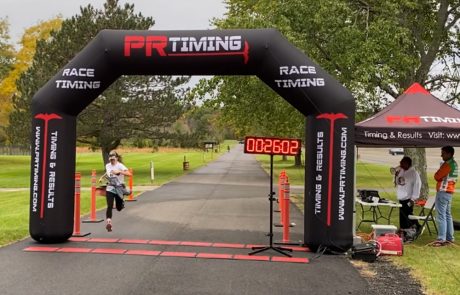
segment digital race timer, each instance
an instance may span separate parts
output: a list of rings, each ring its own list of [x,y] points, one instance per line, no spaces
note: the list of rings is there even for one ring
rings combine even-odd
[[[300,150],[301,146],[301,139],[285,139],[281,138],[261,137],[256,137],[250,136],[245,138],[244,147],[244,152],[247,153],[258,154],[281,155],[291,155],[293,156],[298,154]]]

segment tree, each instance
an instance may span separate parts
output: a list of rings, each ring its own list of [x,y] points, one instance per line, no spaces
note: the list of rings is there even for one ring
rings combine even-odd
[[[100,147],[106,163],[108,151],[119,146],[122,140],[135,135],[156,136],[163,134],[167,131],[165,126],[175,121],[181,112],[183,105],[183,88],[178,87],[189,80],[187,78],[157,77],[132,77],[122,77],[112,84],[108,89],[80,114],[78,121],[77,133],[79,142],[88,144],[94,148]],[[30,101],[34,93],[85,46],[101,29],[132,29],[143,30],[148,29],[154,25],[152,17],[144,17],[141,13],[135,14],[134,5],[126,4],[122,7],[118,5],[118,0],[107,0],[102,9],[96,9],[89,5],[80,9],[80,14],[62,22],[61,30],[52,34],[51,40],[38,42],[33,64],[21,77],[17,84],[20,95],[14,98],[14,110],[10,117],[12,123],[9,132],[14,140],[18,142],[28,142],[30,130]]]
[[[385,1],[373,0],[302,0],[280,1],[258,0],[253,1],[235,0],[226,0],[228,10],[226,18],[214,21],[219,28],[235,28],[276,27],[292,42],[335,77],[356,96],[358,112],[366,115],[375,113],[387,105],[391,100],[397,98],[408,86],[417,81],[431,91],[442,90],[447,101],[457,101],[459,94],[458,89],[460,80],[458,63],[460,2],[452,0],[389,0]],[[417,170],[422,174],[423,183],[422,195],[428,195],[428,186],[426,178],[426,162],[424,149],[405,149],[406,154],[413,158]]]
[[[208,81],[202,80],[195,90],[195,94],[200,94],[203,96],[202,92],[213,93],[219,93],[206,100],[206,104],[213,107],[221,113],[219,120],[234,130],[237,137],[241,138],[249,134],[263,136],[292,137],[303,138],[305,117],[271,89],[256,77],[229,76],[218,76]],[[295,165],[300,167],[301,161],[300,155],[296,157]],[[283,159],[287,159],[284,155]]]
[[[10,37],[8,30],[8,23],[6,19],[0,19],[0,91],[4,88],[2,87],[4,79],[8,74],[11,71],[14,60],[15,54],[16,54],[13,47],[9,42]],[[7,117],[5,114],[5,110],[10,106],[6,98],[0,94],[0,142],[4,142],[6,140],[6,136],[4,133],[4,128],[7,124]]]
[[[232,77],[218,76],[212,80],[207,82],[201,81],[207,86],[200,85],[201,90],[205,89],[209,92],[214,91],[218,94],[210,99],[206,100],[206,104],[220,110],[221,114],[221,119],[227,125],[232,127],[238,137],[242,137],[247,134],[273,136],[301,136],[303,132],[303,116],[298,112],[283,99],[256,77],[248,77],[236,76]]]
[[[11,69],[5,77],[5,78],[0,81],[0,100],[1,104],[0,111],[0,122],[3,127],[0,131],[0,138],[4,137],[6,141],[5,127],[9,125],[9,115],[13,108],[12,103],[12,99],[17,91],[16,82],[20,75],[28,69],[32,62],[35,52],[37,40],[45,40],[49,38],[51,31],[59,29],[62,21],[59,17],[48,21],[44,21],[36,25],[26,29],[20,42],[21,46],[20,50],[15,55],[14,61],[10,67]]]
[[[221,142],[225,139],[234,138],[231,128],[228,126],[221,124],[220,119],[222,113],[218,110],[205,104],[201,105],[195,106],[188,110],[175,125],[175,134],[176,136],[173,142],[176,146],[185,147],[202,147],[203,141],[210,141]]]
[[[78,142],[90,145],[93,149],[101,147],[104,160],[109,151],[118,147],[123,139],[140,138],[147,138],[152,140],[173,137],[171,126],[185,111],[187,99],[185,94],[188,89],[180,87],[190,79],[186,78],[174,78],[170,76],[139,77],[135,76],[119,79],[82,112],[78,118]]]
[[[8,23],[6,19],[0,19],[0,81],[4,80],[3,79],[11,69],[14,60],[15,54],[14,48],[9,42],[10,38],[9,33]]]

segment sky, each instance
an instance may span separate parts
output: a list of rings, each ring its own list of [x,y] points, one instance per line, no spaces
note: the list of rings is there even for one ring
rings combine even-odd
[[[155,22],[154,30],[189,30],[210,29],[210,20],[215,17],[222,17],[226,10],[223,0],[120,0],[119,4],[129,3],[134,4],[136,13],[140,12],[145,16],[150,16],[154,18]],[[41,21],[47,20],[55,17],[60,14],[64,19],[80,13],[80,6],[85,6],[89,4],[97,8],[102,8],[104,0],[0,0],[0,18],[7,17],[9,24],[9,30],[11,38],[14,43],[18,42],[27,28],[37,24]]]

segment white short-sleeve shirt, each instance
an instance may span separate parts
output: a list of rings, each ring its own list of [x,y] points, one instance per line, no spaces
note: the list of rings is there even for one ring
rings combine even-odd
[[[128,170],[126,166],[123,164],[119,162],[118,162],[114,165],[113,165],[110,163],[106,164],[106,172],[107,176],[112,177],[117,177],[120,183],[124,183],[124,175],[122,174],[116,175],[112,173],[112,171],[117,170],[125,171]],[[108,185],[106,189],[109,191],[112,191],[116,189],[112,186]]]

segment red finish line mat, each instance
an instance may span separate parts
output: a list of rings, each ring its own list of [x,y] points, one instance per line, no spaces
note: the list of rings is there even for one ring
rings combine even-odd
[[[100,243],[112,243],[135,244],[143,244],[177,246],[186,246],[201,247],[224,248],[247,249],[252,249],[252,247],[262,247],[266,245],[247,244],[229,243],[203,242],[191,241],[182,241],[160,240],[129,239],[107,238],[95,238],[77,237],[73,237],[68,239],[70,241],[77,242]],[[310,249],[308,247],[294,246],[282,246],[291,249],[295,252],[310,252]]]
[[[185,258],[208,259],[244,260],[249,261],[283,262],[288,263],[301,263],[305,264],[310,262],[308,258],[290,257],[245,255],[229,254],[204,253],[190,252],[159,251],[145,250],[132,250],[124,249],[102,248],[93,248],[61,247],[32,246],[22,250],[26,252],[39,252],[62,253],[72,253],[85,254],[89,253],[100,254],[125,255],[159,256],[160,257],[181,257]]]

